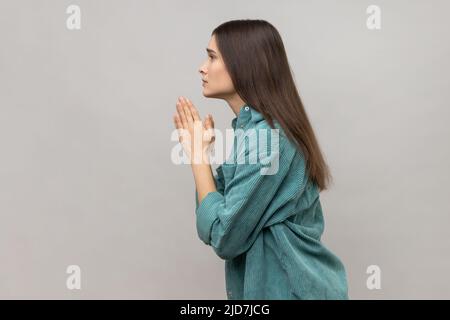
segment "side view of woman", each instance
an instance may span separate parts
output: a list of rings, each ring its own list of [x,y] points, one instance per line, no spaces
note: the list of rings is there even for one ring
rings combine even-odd
[[[211,115],[202,120],[197,110],[190,100],[180,97],[177,103],[174,124],[180,133],[179,140],[191,160],[191,165],[196,187],[196,223],[198,236],[206,244],[211,246],[217,255],[225,261],[225,279],[228,299],[348,299],[347,277],[344,265],[321,241],[324,225],[319,193],[330,185],[331,176],[295,85],[281,36],[274,26],[263,20],[232,20],[219,25],[212,33],[207,50],[208,58],[199,69],[203,82],[203,96],[225,100],[236,116],[231,122],[236,138],[241,137],[243,132],[258,132],[278,129],[275,147],[267,155],[267,148],[260,149],[261,141],[257,139],[236,139],[231,159],[257,155],[256,163],[228,161],[217,168],[217,175],[212,174],[208,150],[214,142],[214,122]],[[275,171],[265,174],[263,169],[276,162]],[[188,139],[194,137],[194,131],[200,132],[200,140]],[[201,150],[199,155],[191,150]],[[201,148],[193,147],[196,142]]]

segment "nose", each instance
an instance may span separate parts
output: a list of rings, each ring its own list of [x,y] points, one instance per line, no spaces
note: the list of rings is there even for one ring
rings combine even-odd
[[[198,70],[201,75],[204,76],[207,72],[206,73],[205,63],[204,63],[200,66],[199,70]]]

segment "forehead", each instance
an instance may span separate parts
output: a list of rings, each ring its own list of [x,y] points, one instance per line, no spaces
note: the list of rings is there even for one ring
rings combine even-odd
[[[208,49],[212,49],[213,50],[218,54],[219,54],[219,52],[215,38],[215,36],[213,35],[210,40],[208,44]]]

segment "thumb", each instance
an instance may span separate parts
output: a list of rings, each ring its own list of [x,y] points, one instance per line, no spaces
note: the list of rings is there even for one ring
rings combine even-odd
[[[213,129],[214,127],[214,122],[212,117],[209,113],[205,118],[204,123],[204,127],[207,129]]]
[[[212,117],[209,113],[205,118],[204,122],[205,132],[205,136],[206,140],[213,142],[215,141],[214,124]]]

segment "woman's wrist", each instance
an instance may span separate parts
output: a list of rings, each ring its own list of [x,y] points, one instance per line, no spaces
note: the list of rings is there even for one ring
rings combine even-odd
[[[208,152],[203,152],[198,155],[198,157],[193,157],[191,160],[191,165],[210,165],[210,156]]]

